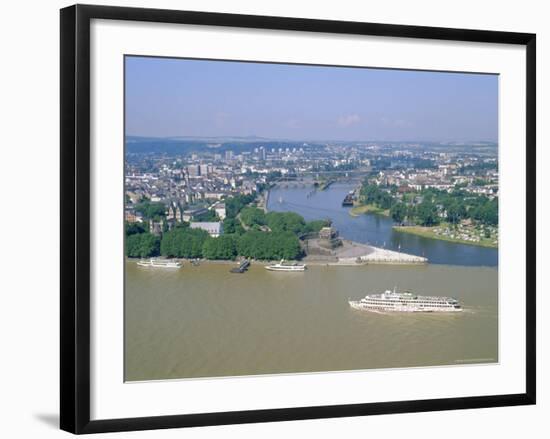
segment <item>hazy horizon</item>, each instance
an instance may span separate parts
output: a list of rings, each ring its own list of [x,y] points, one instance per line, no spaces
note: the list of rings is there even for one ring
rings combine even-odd
[[[498,76],[486,74],[435,72],[365,68],[178,59],[128,56],[125,60],[125,99],[126,137],[188,138],[238,138],[257,137],[271,140],[363,142],[367,141],[396,142],[498,142]]]
[[[254,140],[300,142],[348,142],[352,143],[367,142],[400,143],[426,143],[447,144],[474,145],[479,143],[488,144],[498,144],[497,140],[477,139],[451,140],[443,139],[346,139],[300,138],[270,137],[250,135],[248,136],[228,135],[210,136],[173,135],[159,136],[154,136],[138,135],[129,133],[124,137],[128,138],[131,137],[147,139],[170,140],[178,140],[195,139],[199,140],[222,139],[250,139],[251,143]]]

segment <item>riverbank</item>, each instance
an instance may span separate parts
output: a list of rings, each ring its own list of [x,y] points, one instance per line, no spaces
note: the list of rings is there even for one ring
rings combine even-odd
[[[432,227],[416,226],[394,226],[393,230],[400,233],[405,233],[423,237],[426,238],[456,243],[489,248],[498,248],[498,243],[496,244],[491,239],[481,239],[476,241],[458,238],[440,234],[435,231],[440,228],[437,226]]]
[[[336,250],[335,255],[338,259],[335,265],[382,264],[423,264],[428,262],[427,258],[419,256],[372,246],[370,245],[347,240],[343,240],[341,247]]]
[[[258,208],[263,209],[264,213],[268,213],[268,208],[267,208],[269,200],[270,190],[266,188],[260,196],[258,203]]]
[[[330,179],[328,180],[322,181],[318,184],[317,189],[321,191],[323,191],[329,189],[331,185],[335,183],[335,180],[330,180]]]
[[[342,245],[337,248],[329,255],[307,255],[300,261],[312,265],[339,265],[354,266],[370,264],[386,264],[390,265],[409,264],[424,264],[428,262],[427,258],[400,252],[385,249],[347,240],[342,240]],[[181,262],[185,265],[201,264],[230,265],[238,265],[244,258],[241,257],[235,260],[221,260],[172,258]],[[279,260],[253,260],[252,258],[251,263],[259,265],[268,265],[280,262]],[[134,258],[128,258],[128,260],[137,262],[140,259]]]
[[[332,248],[328,248],[323,244],[325,240],[317,239],[310,239],[305,242],[305,248],[307,248],[307,255],[303,260],[304,262],[321,265],[354,265],[352,266],[367,264],[423,264],[428,262],[427,258],[405,253],[385,249],[362,243],[346,240],[341,240],[340,245]]]
[[[353,207],[349,210],[349,214],[353,217],[357,217],[363,214],[371,213],[388,217],[390,216],[389,209],[383,209],[371,204],[364,205],[357,205]]]

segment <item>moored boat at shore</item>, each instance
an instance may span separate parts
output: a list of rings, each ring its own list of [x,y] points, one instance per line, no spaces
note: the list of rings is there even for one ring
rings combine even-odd
[[[175,260],[161,259],[157,259],[151,258],[147,260],[143,259],[137,262],[138,266],[146,267],[163,268],[180,268],[183,264],[180,262]]]
[[[231,273],[237,273],[241,274],[248,270],[248,269],[250,265],[250,261],[248,259],[244,259],[246,260],[241,261],[238,267],[235,267],[230,270]]]
[[[283,258],[279,263],[266,266],[266,270],[273,271],[297,272],[304,272],[308,265],[303,264],[299,264],[295,262],[285,262]]]
[[[345,197],[343,201],[342,200],[342,205],[343,207],[352,206],[354,205],[354,191],[350,191]]]
[[[450,297],[428,296],[417,295],[410,292],[399,293],[395,291],[386,290],[385,293],[368,295],[357,301],[349,300],[349,305],[353,308],[361,310],[389,312],[459,312],[463,310],[459,302],[455,299]]]

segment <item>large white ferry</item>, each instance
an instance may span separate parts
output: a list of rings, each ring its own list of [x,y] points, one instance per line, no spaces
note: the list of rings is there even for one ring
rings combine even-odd
[[[283,260],[281,260],[280,263],[275,264],[266,266],[265,268],[270,271],[276,271],[297,272],[303,272],[308,267],[304,264],[299,264],[295,262],[286,262]]]
[[[175,260],[161,259],[156,259],[152,258],[147,260],[141,260],[137,262],[137,265],[144,267],[169,268],[180,268],[183,264],[180,262]]]
[[[411,312],[458,312],[462,311],[462,307],[456,299],[450,297],[424,296],[414,294],[410,292],[399,293],[399,292],[387,290],[384,293],[368,295],[362,299],[357,301],[348,301],[351,307],[359,310],[380,311]]]

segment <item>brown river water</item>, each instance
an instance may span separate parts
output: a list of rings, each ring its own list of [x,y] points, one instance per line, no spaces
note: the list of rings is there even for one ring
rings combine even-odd
[[[498,362],[498,272],[496,268],[440,265],[404,266],[312,266],[304,273],[269,272],[257,264],[244,274],[230,274],[227,264],[204,264],[196,267],[186,263],[180,270],[138,267],[134,261],[126,261],[125,317],[125,377],[126,381],[371,369]],[[451,314],[393,313],[382,314],[351,309],[347,299],[358,299],[369,293],[379,292],[395,287],[399,290],[409,289],[418,294],[456,297],[464,305],[464,312]]]

